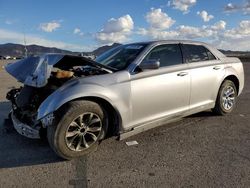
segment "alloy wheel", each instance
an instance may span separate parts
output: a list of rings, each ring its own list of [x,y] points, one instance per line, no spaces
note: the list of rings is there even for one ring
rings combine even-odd
[[[99,136],[101,135],[102,127],[102,122],[99,116],[96,114],[92,112],[87,112],[80,115],[70,123],[65,135],[65,137],[66,143],[68,148],[74,151],[80,151],[88,149],[91,145],[98,141]]]
[[[233,87],[231,86],[227,86],[224,90],[222,96],[222,104],[224,109],[226,110],[230,110],[233,106],[235,102],[235,91]]]

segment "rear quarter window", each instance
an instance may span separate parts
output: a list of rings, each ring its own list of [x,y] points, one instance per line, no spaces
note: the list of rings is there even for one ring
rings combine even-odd
[[[203,61],[214,60],[216,59],[214,55],[206,48],[204,46],[200,45],[185,44],[183,45],[182,45],[184,53],[185,53],[185,58],[188,63]]]

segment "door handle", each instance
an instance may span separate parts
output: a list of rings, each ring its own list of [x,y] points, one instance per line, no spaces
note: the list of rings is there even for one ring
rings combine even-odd
[[[180,77],[185,76],[189,74],[186,72],[181,72],[176,75],[178,76],[182,76]]]
[[[215,70],[218,70],[222,68],[220,66],[216,66],[212,68]]]

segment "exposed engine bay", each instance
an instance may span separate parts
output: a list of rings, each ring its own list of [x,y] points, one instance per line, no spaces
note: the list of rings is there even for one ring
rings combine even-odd
[[[17,70],[20,66],[16,66],[14,62],[13,66],[14,68],[12,70],[12,63],[6,67],[6,71],[19,80],[19,81],[24,83],[23,87],[13,89],[8,92],[6,98],[11,101],[12,105],[12,111],[11,113],[12,117],[13,122],[14,126],[18,123],[19,127],[15,127],[18,132],[30,138],[40,138],[41,134],[40,130],[42,127],[42,123],[39,121],[37,121],[37,111],[42,102],[50,95],[59,88],[67,82],[74,79],[77,79],[89,76],[100,75],[105,74],[113,72],[102,65],[98,65],[98,64],[88,59],[82,57],[72,56],[63,56],[59,61],[55,63],[49,64],[48,59],[43,61],[46,66],[42,65],[41,66],[41,62],[37,63],[37,67],[33,68],[31,74],[26,71],[28,76],[32,75],[33,77],[31,84],[28,83],[23,72],[21,75]],[[42,84],[38,85],[34,85],[34,83],[41,83],[40,81],[36,82],[33,82],[35,80],[42,80],[47,72],[51,73],[46,80],[46,85]],[[51,69],[37,69],[40,67],[47,67],[51,64]],[[21,66],[26,63],[22,59]],[[38,77],[41,75],[41,78]],[[20,62],[16,62],[17,64]]]

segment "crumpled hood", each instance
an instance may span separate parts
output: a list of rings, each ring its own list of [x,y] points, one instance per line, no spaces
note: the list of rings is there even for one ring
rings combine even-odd
[[[50,77],[53,66],[63,70],[68,70],[74,66],[92,66],[106,70],[108,72],[112,72],[109,67],[107,67],[92,60],[83,57],[70,55],[58,54],[46,54],[39,56],[35,56],[29,57],[27,58],[5,66],[5,70],[11,75],[19,81],[26,85],[34,87],[44,87],[47,83],[49,77]]]
[[[9,64],[5,66],[5,70],[19,81],[27,85],[35,87],[42,87],[46,85],[47,84],[47,80],[50,76],[52,67],[64,57],[64,55],[62,54],[45,54],[41,56],[34,56]]]

